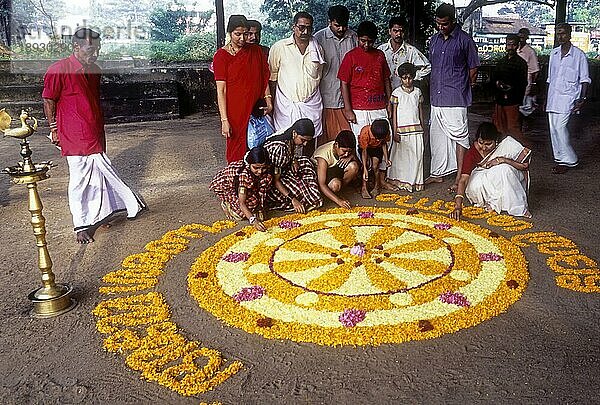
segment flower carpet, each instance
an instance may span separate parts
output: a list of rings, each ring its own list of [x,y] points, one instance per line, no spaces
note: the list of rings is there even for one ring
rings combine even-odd
[[[520,297],[527,284],[528,276],[525,258],[518,247],[505,238],[479,226],[427,213],[408,214],[406,210],[394,208],[359,208],[352,211],[337,209],[303,215],[294,214],[266,221],[269,231],[262,233],[249,227],[223,238],[200,254],[187,277],[191,294],[203,308],[229,324],[266,337],[327,345],[375,345],[430,338],[475,325],[504,311]]]
[[[411,196],[383,194],[376,199],[393,207],[357,207],[352,210],[334,209],[282,216],[265,221],[267,232],[259,232],[249,226],[234,231],[234,221],[217,221],[211,225],[189,224],[165,233],[161,239],[148,242],[143,252],[126,257],[119,268],[105,275],[99,293],[107,297],[94,308],[97,330],[105,336],[103,345],[106,350],[123,356],[128,367],[141,373],[142,378],[156,382],[183,395],[197,395],[221,385],[244,368],[240,361],[225,358],[220,351],[188,338],[172,318],[169,304],[158,290],[159,279],[168,268],[172,259],[185,252],[193,263],[187,277],[188,290],[199,306],[230,326],[271,339],[281,339],[327,346],[395,344],[411,340],[431,339],[476,325],[505,311],[521,297],[529,280],[527,263],[522,250],[535,247],[555,274],[556,286],[579,292],[600,294],[600,270],[596,262],[582,253],[574,242],[553,232],[524,232],[533,227],[531,222],[473,207],[464,207],[462,222],[449,219],[454,203],[424,198],[414,201]],[[197,249],[193,241],[207,237],[206,249]],[[515,234],[506,238],[494,230]],[[475,220],[486,225],[476,225],[469,220]]]

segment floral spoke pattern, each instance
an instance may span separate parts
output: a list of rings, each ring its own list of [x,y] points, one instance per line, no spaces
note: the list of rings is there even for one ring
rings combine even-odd
[[[294,214],[264,222],[268,228],[266,234],[249,228],[224,238],[199,256],[190,273],[204,276],[188,278],[191,293],[202,306],[226,322],[252,333],[259,333],[269,338],[282,338],[328,345],[352,344],[369,345],[434,337],[476,324],[507,309],[522,294],[528,279],[525,260],[520,250],[508,240],[475,225],[419,211],[411,212],[397,208],[358,208],[354,210],[335,209],[303,215]]]
[[[350,262],[337,266],[317,279],[311,281],[307,284],[308,289],[326,292],[329,292],[338,288],[348,279],[354,269],[354,265]]]

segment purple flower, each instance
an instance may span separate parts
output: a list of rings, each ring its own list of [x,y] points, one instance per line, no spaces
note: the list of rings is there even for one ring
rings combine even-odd
[[[246,287],[241,290],[233,296],[234,300],[238,302],[249,301],[255,300],[260,298],[264,295],[265,291],[263,287],[256,285],[257,286]]]
[[[490,253],[480,253],[479,256],[480,261],[501,261],[503,258],[503,256],[497,254],[492,252],[488,252]]]
[[[290,230],[301,226],[301,224],[295,221],[284,220],[280,222],[279,223],[279,227],[282,229]]]
[[[452,226],[451,224],[445,223],[436,223],[434,226],[435,229],[442,230],[447,230],[451,228]]]
[[[363,257],[365,253],[365,249],[363,244],[357,244],[351,248],[350,251],[351,254],[361,257]]]
[[[246,252],[232,252],[223,257],[223,261],[234,263],[243,262],[248,260],[250,256],[250,254]]]
[[[358,217],[362,219],[373,218],[375,217],[375,214],[373,212],[369,211],[362,211],[358,213]]]
[[[456,292],[446,291],[439,296],[440,301],[448,304],[452,304],[463,307],[469,307],[470,303],[466,297],[460,292]]]
[[[347,328],[356,326],[356,325],[364,320],[366,315],[366,310],[351,309],[347,309],[340,315],[339,320],[343,326],[347,327]]]

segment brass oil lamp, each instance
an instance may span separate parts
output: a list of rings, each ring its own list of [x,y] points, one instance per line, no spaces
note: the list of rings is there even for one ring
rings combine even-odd
[[[67,284],[57,284],[52,269],[52,261],[47,247],[46,236],[45,219],[42,213],[43,206],[37,188],[37,183],[49,177],[48,172],[53,162],[33,163],[31,157],[32,153],[27,138],[37,130],[37,121],[34,117],[30,117],[24,109],[19,116],[21,123],[20,127],[10,129],[11,118],[3,108],[0,112],[0,132],[4,132],[4,137],[11,137],[19,139],[21,148],[20,153],[23,159],[18,165],[5,168],[1,172],[11,176],[14,183],[26,185],[28,190],[28,209],[31,214],[31,221],[38,251],[38,266],[41,272],[42,287],[33,291],[28,295],[28,299],[33,302],[33,309],[31,315],[38,318],[47,318],[62,314],[74,308],[77,303],[72,297],[72,287]]]

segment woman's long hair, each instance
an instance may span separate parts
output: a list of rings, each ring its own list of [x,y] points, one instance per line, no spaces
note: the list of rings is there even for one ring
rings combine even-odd
[[[266,138],[266,142],[277,141],[282,141],[286,142],[291,140],[293,131],[304,137],[314,138],[315,132],[313,121],[307,118],[303,118],[296,121],[291,127],[287,129],[282,133],[278,134],[274,134]]]

